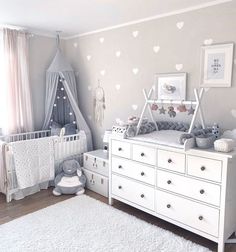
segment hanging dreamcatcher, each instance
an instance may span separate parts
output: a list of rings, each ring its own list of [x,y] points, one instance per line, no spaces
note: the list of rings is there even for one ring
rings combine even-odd
[[[95,122],[102,126],[104,118],[104,111],[106,107],[105,104],[105,93],[103,88],[101,87],[100,82],[98,79],[98,86],[95,90],[94,97],[94,116]]]

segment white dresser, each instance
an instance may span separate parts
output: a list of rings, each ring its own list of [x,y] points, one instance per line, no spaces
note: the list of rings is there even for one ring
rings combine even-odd
[[[224,251],[225,242],[229,242],[228,239],[236,229],[236,151],[226,154],[209,151],[194,149],[186,151],[180,149],[151,144],[133,140],[111,138],[110,143],[110,166],[109,203],[112,204],[112,199],[116,199],[140,209],[148,213],[170,222],[195,233],[218,243],[218,252]]]

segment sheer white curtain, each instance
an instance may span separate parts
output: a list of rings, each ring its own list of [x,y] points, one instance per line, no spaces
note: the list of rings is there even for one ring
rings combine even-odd
[[[3,29],[2,40],[1,52],[2,56],[1,64],[0,91],[1,106],[0,113],[0,126],[3,130],[3,134],[19,133],[29,131],[33,131],[33,120],[32,103],[29,79],[29,75],[28,44],[29,42],[27,33],[22,31],[7,29]]]
[[[5,78],[6,74],[4,66],[4,60],[3,55],[4,57],[3,42],[3,33],[0,29],[0,136],[2,133],[2,129],[5,128],[5,124],[6,122],[5,120],[7,112],[6,111],[6,82]]]

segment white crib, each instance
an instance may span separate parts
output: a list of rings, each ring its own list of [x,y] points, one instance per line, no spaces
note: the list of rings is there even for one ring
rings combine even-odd
[[[4,178],[0,179],[0,183],[4,183],[4,192],[6,195],[6,199],[9,203],[12,199],[12,195],[19,190],[17,187],[17,179],[15,171],[14,162],[14,158],[11,146],[11,143],[18,141],[22,141],[48,137],[52,136],[50,130],[46,130],[44,131],[39,131],[17,134],[4,136],[0,137],[0,139],[2,142],[2,151],[0,155],[2,155],[3,161],[3,167],[0,166],[0,169],[3,169],[0,174],[5,174]],[[60,137],[55,136],[53,137],[54,151],[55,167],[55,171],[56,171],[60,163],[64,160],[68,158],[74,158],[79,161],[82,166],[82,160],[83,153],[87,151],[87,142],[85,132],[80,130],[77,134]]]

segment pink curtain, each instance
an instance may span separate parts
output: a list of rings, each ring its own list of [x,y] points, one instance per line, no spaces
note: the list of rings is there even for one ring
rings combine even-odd
[[[3,132],[6,134],[18,133],[30,131],[33,131],[34,127],[33,122],[33,115],[31,93],[29,79],[29,59],[28,55],[29,47],[29,41],[27,33],[22,31],[12,30],[8,29],[4,29],[3,32],[4,65],[6,76],[5,75],[6,90],[6,107],[5,122],[3,128]]]

